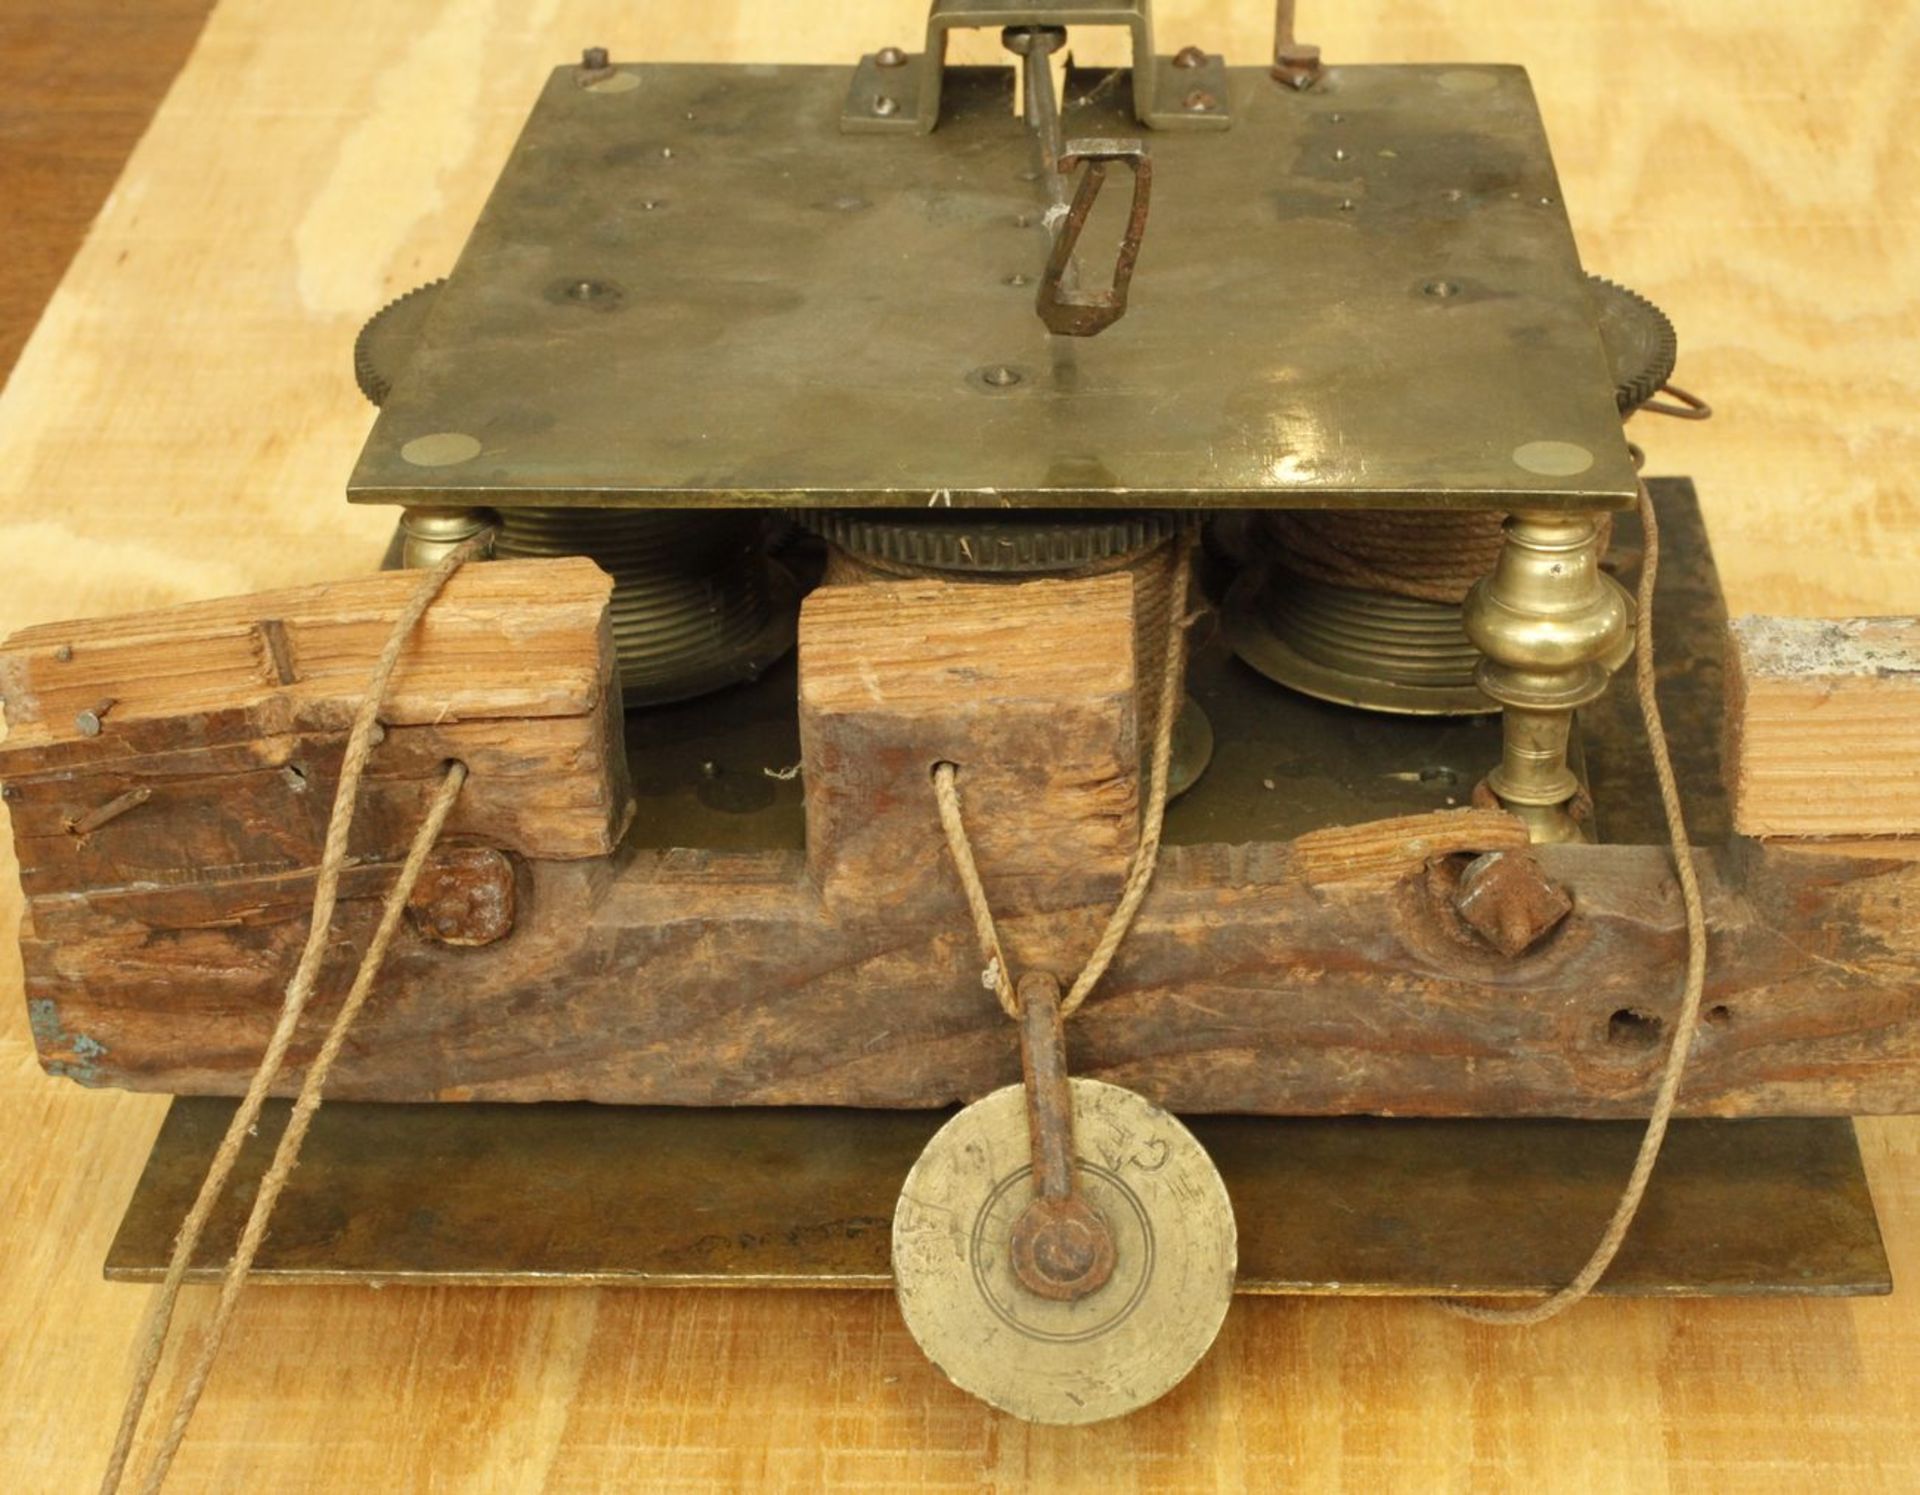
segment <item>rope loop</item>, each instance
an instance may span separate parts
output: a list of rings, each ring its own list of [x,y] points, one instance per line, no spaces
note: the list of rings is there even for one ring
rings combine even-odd
[[[1200,614],[1187,607],[1191,585],[1193,536],[1191,526],[1183,525],[1174,540],[1178,552],[1168,583],[1164,666],[1158,693],[1145,804],[1139,841],[1130,862],[1122,893],[1086,963],[1060,1004],[1061,1018],[1069,1017],[1082,1005],[1106,971],[1128,931],[1150,885],[1156,867],[1164,825],[1173,733],[1185,677],[1188,629]],[[1018,1020],[1017,980],[1005,955],[967,831],[960,798],[958,765],[944,762],[936,765],[931,779],[943,829],[964,892],[986,969],[982,975],[1008,1017]]]
[[[252,1133],[316,985],[329,941],[361,779],[379,737],[378,713],[398,662],[414,630],[456,570],[483,550],[484,538],[456,548],[422,576],[400,611],[373,670],[350,730],[316,877],[308,935],[266,1048],[178,1234],[168,1268],[143,1328],[135,1371],[100,1488],[103,1495],[115,1495],[121,1485],[169,1331],[183,1280],[246,1139]],[[382,907],[382,913],[348,993],[306,1075],[293,1110],[257,1194],[236,1251],[223,1276],[219,1301],[199,1354],[141,1488],[150,1495],[160,1490],[211,1372],[277,1198],[294,1165],[329,1072],[399,928],[409,898],[468,774],[465,764],[453,760],[439,786]]]
[[[1634,654],[1637,694],[1658,785],[1685,920],[1687,956],[1681,1002],[1646,1127],[1630,1174],[1604,1231],[1584,1265],[1567,1285],[1538,1302],[1514,1308],[1479,1305],[1448,1299],[1437,1300],[1451,1313],[1477,1322],[1514,1326],[1533,1325],[1558,1316],[1590,1294],[1612,1264],[1636,1216],[1660,1152],[1674,1110],[1698,1026],[1706,977],[1708,941],[1705,912],[1657,695],[1653,637],[1653,603],[1659,560],[1659,526],[1645,481],[1638,488],[1638,509],[1644,529],[1644,556],[1637,589],[1638,620]]]

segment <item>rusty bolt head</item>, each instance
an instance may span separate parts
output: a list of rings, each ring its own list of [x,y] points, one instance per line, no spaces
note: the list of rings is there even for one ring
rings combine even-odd
[[[904,65],[907,60],[907,52],[896,46],[885,46],[875,54],[876,64],[883,68],[892,68]]]
[[[1488,852],[1475,858],[1462,870],[1453,897],[1454,907],[1466,924],[1502,954],[1512,959],[1525,952],[1563,921],[1572,910],[1572,900],[1566,890],[1550,878],[1530,850]]]
[[[610,54],[605,46],[592,46],[583,50],[581,65],[583,69],[593,72],[606,71],[610,66]]]
[[[1322,70],[1320,49],[1316,45],[1290,42],[1279,48],[1271,74],[1275,80],[1295,89],[1305,89],[1318,79]]]
[[[1203,66],[1207,60],[1207,53],[1197,46],[1190,45],[1180,49],[1173,58],[1174,67],[1184,69],[1191,69]]]
[[[510,933],[515,923],[515,886],[512,865],[503,853],[489,848],[452,847],[438,849],[424,870],[409,900],[408,911],[416,929],[425,937],[448,945],[474,947],[493,943]]]
[[[1009,1239],[1009,1258],[1016,1278],[1029,1292],[1052,1300],[1073,1302],[1097,1290],[1111,1278],[1117,1259],[1110,1225],[1098,1210],[1077,1195],[1064,1199],[1035,1198],[1016,1221]]]
[[[1183,100],[1183,106],[1187,112],[1196,113],[1208,112],[1216,108],[1217,100],[1213,94],[1205,90],[1195,90],[1188,93]]]

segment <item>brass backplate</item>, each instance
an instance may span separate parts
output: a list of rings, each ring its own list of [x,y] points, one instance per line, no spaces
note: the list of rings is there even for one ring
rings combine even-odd
[[[1121,75],[1076,70],[1063,93],[1066,137],[1145,136],[1155,161],[1152,212],[1125,319],[1096,338],[1050,337],[1033,308],[1048,241],[1042,192],[1007,68],[949,68],[939,126],[930,135],[843,133],[848,68],[642,64],[589,80],[572,67],[553,73],[372,432],[349,485],[354,500],[422,504],[1180,507],[1329,506],[1628,508],[1636,491],[1606,359],[1536,102],[1524,70],[1506,65],[1333,67],[1312,90],[1285,89],[1263,67],[1227,69],[1233,128],[1214,132],[1140,131]]]
[[[877,1288],[890,1285],[889,1232],[902,1180],[948,1113],[797,1109],[686,1110],[564,1105],[341,1104],[322,1107],[254,1268],[258,1281],[294,1283],[626,1284]],[[1238,1223],[1241,1293],[1514,1295],[1558,1286],[1577,1270],[1614,1205],[1643,1129],[1630,1121],[1191,1118],[1187,1124],[1223,1174]],[[1634,1230],[1600,1290],[1620,1294],[1869,1294],[1889,1292],[1892,1280],[1849,1120],[1676,1121]],[[105,1264],[111,1280],[156,1280],[235,1103],[224,1098],[176,1099]],[[193,1264],[193,1279],[209,1280],[227,1260],[289,1106],[271,1101]]]

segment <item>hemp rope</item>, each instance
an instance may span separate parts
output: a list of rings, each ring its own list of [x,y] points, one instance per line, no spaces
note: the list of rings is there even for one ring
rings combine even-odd
[[[1473,586],[1493,571],[1504,546],[1504,515],[1496,511],[1273,511],[1264,516],[1267,533],[1281,546],[1276,561],[1284,570],[1320,583],[1444,604],[1462,604]],[[1599,517],[1599,548],[1604,554],[1610,534],[1610,516]]]
[[[1653,635],[1654,592],[1659,560],[1658,526],[1647,485],[1639,480],[1637,506],[1644,530],[1644,555],[1637,587],[1637,629],[1634,648],[1637,694],[1658,786],[1685,917],[1687,962],[1682,998],[1653,1104],[1632,1171],[1606,1227],[1583,1267],[1566,1286],[1525,1307],[1496,1307],[1440,1298],[1440,1305],[1458,1316],[1483,1323],[1526,1327],[1556,1317],[1588,1295],[1610,1267],[1635,1218],[1663,1144],[1695,1038],[1705,985],[1708,937],[1704,907],[1685,824],[1667,738],[1657,698]]]
[[[1706,977],[1707,937],[1705,913],[1656,692],[1653,628],[1653,602],[1659,562],[1659,525],[1644,480],[1638,484],[1637,508],[1644,529],[1644,553],[1637,589],[1637,627],[1634,651],[1637,695],[1658,786],[1685,917],[1687,957],[1683,994],[1654,1101],[1633,1168],[1604,1231],[1582,1268],[1566,1286],[1524,1308],[1488,1306],[1452,1299],[1435,1300],[1450,1313],[1481,1323],[1527,1326],[1554,1318],[1588,1296],[1613,1262],[1637,1214],[1671,1120],[1697,1028]],[[1010,1016],[1018,1017],[1017,997],[965,829],[953,764],[940,764],[933,777],[942,821],[999,1002]],[[1062,1005],[1063,1016],[1077,1008],[1105,970],[1126,933],[1153,873],[1165,803],[1164,795],[1156,791],[1126,887],[1093,955]],[[1184,612],[1175,607],[1162,701],[1173,700],[1184,671]],[[1170,715],[1164,711],[1154,745],[1156,784],[1164,782],[1164,759],[1170,745]],[[1184,551],[1174,595],[1183,599],[1189,562]]]
[[[1060,1004],[1061,1018],[1071,1017],[1101,979],[1129,929],[1155,872],[1164,823],[1172,739],[1184,684],[1187,630],[1193,620],[1186,610],[1192,571],[1192,538],[1183,528],[1172,540],[1178,551],[1166,589],[1166,646],[1151,748],[1151,777],[1141,834],[1120,897],[1087,961]],[[942,762],[934,768],[933,784],[940,817],[987,966],[985,976],[1008,1017],[1019,1018],[1019,999],[965,827],[955,765]]]
[[[309,932],[268,1044],[176,1238],[168,1270],[150,1310],[116,1438],[100,1488],[103,1495],[112,1495],[120,1488],[186,1273],[211,1215],[228,1182],[245,1139],[252,1132],[315,987],[330,938],[360,781],[374,746],[378,712],[399,659],[413,631],[454,572],[481,549],[478,541],[458,547],[423,575],[398,616],[372,673],[350,729],[318,870]],[[203,1387],[275,1199],[292,1168],[310,1116],[348,1025],[370,988],[418,876],[467,773],[464,764],[451,764],[383,907],[382,917],[345,1002],[304,1082],[299,1099],[256,1200],[238,1251],[228,1268],[212,1329],[143,1490],[158,1490]]]

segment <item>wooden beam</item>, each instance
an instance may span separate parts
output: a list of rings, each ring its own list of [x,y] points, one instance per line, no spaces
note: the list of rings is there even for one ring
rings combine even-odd
[[[1845,837],[1920,836],[1920,617],[1840,619],[1745,617],[1731,623],[1727,670],[1727,767],[1736,829],[1749,836]]]
[[[975,859],[997,907],[1115,895],[1139,836],[1139,749],[1136,736],[1131,578],[1119,574],[1072,581],[1038,581],[1015,586],[913,582],[824,587],[808,598],[801,613],[799,706],[809,865],[829,907],[845,919],[916,917],[929,900],[957,886],[940,828],[930,773],[937,762],[955,763]]]
[[[350,722],[387,633],[418,575],[395,573],[106,619],[35,626],[0,644],[0,682],[9,728],[0,759],[24,889],[31,897],[137,885],[169,886],[276,876],[317,863]],[[608,611],[611,582],[589,560],[491,562],[456,573],[409,643],[380,714],[385,733],[371,760],[350,852],[375,861],[401,852],[447,759],[466,761],[471,772],[448,831],[544,858],[603,856],[614,848],[630,811]]]
[[[520,923],[506,940],[471,949],[404,933],[329,1089],[344,1099],[934,1106],[1018,1079],[1015,1033],[982,985],[968,916],[951,890],[907,920],[846,924],[827,912],[798,853],[668,852],[608,862],[521,864]],[[1156,882],[1113,969],[1067,1033],[1075,1072],[1127,1084],[1178,1110],[1292,1114],[1631,1116],[1644,1113],[1681,984],[1684,932],[1665,851],[1631,846],[1537,847],[1542,869],[1570,893],[1574,912],[1525,955],[1510,960],[1467,938],[1417,874],[1393,884],[1316,885],[1294,846],[1167,847]],[[1686,1115],[1884,1114],[1920,1109],[1920,865],[1779,853],[1745,842],[1698,855],[1714,932],[1707,1008],[1681,1104]],[[91,1083],[194,1093],[237,1094],[257,1060],[303,934],[311,881],[297,874],[213,887],[34,898],[23,949],[41,1062]],[[1001,930],[1017,963],[1074,972],[1109,910],[1104,900],[1004,917]],[[291,1088],[352,968],[392,868],[356,868],[338,924],[340,949],[282,1084]],[[940,855],[931,830],[901,859]]]

